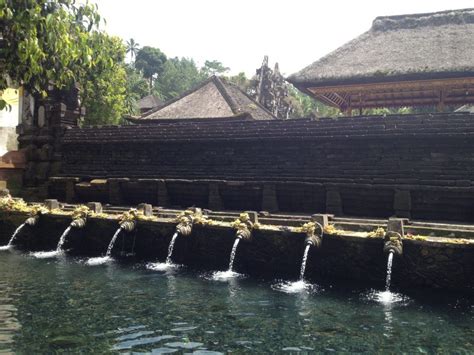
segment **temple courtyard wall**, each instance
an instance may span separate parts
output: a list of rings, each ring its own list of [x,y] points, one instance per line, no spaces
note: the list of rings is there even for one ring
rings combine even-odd
[[[194,121],[95,128],[74,128],[67,131],[62,142],[61,174],[49,179],[49,196],[68,202],[97,201],[126,205],[146,202],[161,206],[187,207],[192,205],[211,209],[325,213],[354,216],[387,217],[394,216],[425,220],[474,221],[474,115],[465,113],[448,113],[398,116],[379,116],[333,119],[274,121]]]

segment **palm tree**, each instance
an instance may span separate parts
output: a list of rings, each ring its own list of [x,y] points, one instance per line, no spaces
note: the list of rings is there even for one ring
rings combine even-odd
[[[126,42],[126,53],[130,53],[131,57],[132,62],[134,58],[139,50],[139,43],[135,42],[136,41],[132,38]]]

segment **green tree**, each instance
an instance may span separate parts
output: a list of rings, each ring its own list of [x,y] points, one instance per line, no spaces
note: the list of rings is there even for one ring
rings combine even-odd
[[[127,76],[126,85],[125,112],[129,115],[134,115],[139,113],[137,105],[137,101],[142,98],[146,96],[149,92],[149,88],[148,81],[144,79],[142,73],[138,71],[132,66],[128,65],[125,69],[126,69],[126,78]]]
[[[292,86],[289,86],[288,97],[291,105],[294,109],[293,113],[291,114],[291,118],[323,117],[336,117],[341,115],[339,109],[325,105],[317,101],[311,97],[301,92]]]
[[[95,64],[92,51],[88,46],[88,40],[91,31],[96,30],[100,19],[95,7],[89,4],[77,5],[71,0],[46,0],[30,1],[0,0],[0,17],[2,38],[1,53],[0,74],[0,90],[12,84],[22,85],[31,93],[37,95],[45,95],[49,83],[53,82],[59,88],[70,86],[74,81],[76,77]]]
[[[195,64],[194,60],[186,58],[182,58],[180,59],[176,57],[168,60],[164,65],[162,74],[155,83],[155,89],[163,99],[167,100],[178,96],[185,91],[190,89],[205,78]]]
[[[225,67],[221,62],[216,60],[211,60],[213,61],[206,60],[204,65],[201,69],[201,71],[205,76],[209,76],[214,75],[223,74],[229,71],[230,69],[229,67]]]
[[[82,103],[86,108],[85,124],[115,124],[120,123],[121,119],[124,114],[128,113],[125,105],[127,77],[124,62],[125,52],[125,48],[122,41],[117,37],[111,37],[99,32],[94,32],[89,38],[88,43],[94,54],[101,53],[95,60],[95,65],[87,70],[84,77],[78,78],[83,90],[82,95],[83,99]]]
[[[120,108],[125,97],[123,93],[125,83],[123,65],[125,50],[119,40],[99,31],[100,16],[97,11],[97,6],[86,3],[78,4],[73,0],[38,0],[32,1],[0,0],[0,30],[2,39],[0,45],[0,91],[11,85],[21,85],[36,98],[45,97],[51,82],[58,89],[69,88],[77,81],[83,88],[83,103],[88,106],[87,119],[92,122],[116,122],[121,114]],[[0,99],[0,109],[6,104]]]
[[[160,49],[152,47],[146,46],[138,51],[135,62],[135,67],[143,72],[144,77],[149,80],[149,87],[151,92],[153,86],[153,82],[154,76],[159,75],[163,72],[165,63],[167,59],[166,54],[162,53]]]
[[[245,72],[241,72],[236,75],[227,77],[228,80],[238,86],[240,89],[248,94],[252,94],[251,82],[246,76]]]
[[[136,56],[139,50],[139,43],[135,42],[136,41],[132,38],[130,38],[126,43],[126,52],[127,54],[130,53],[131,60],[133,63],[133,59],[137,57]]]

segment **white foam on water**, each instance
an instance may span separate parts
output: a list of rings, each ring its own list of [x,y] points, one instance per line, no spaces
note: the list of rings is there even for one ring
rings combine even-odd
[[[228,270],[224,271],[216,271],[209,275],[204,275],[204,278],[209,280],[218,281],[225,281],[243,277],[243,275],[233,271],[233,265],[235,258],[237,250],[237,248],[241,238],[237,237],[235,240],[231,251]]]
[[[68,226],[63,232],[59,240],[56,250],[52,251],[46,251],[36,252],[30,253],[30,255],[36,258],[41,259],[53,258],[64,255],[64,250],[63,252],[62,247],[65,241],[67,236],[71,229],[71,226]]]
[[[284,281],[279,282],[273,285],[272,284],[272,289],[278,291],[292,294],[313,292],[317,291],[317,286],[306,282],[307,281],[301,280],[299,280],[294,282]]]
[[[41,259],[54,258],[61,254],[61,252],[59,252],[56,250],[52,251],[43,251],[30,253],[30,255],[36,258]]]
[[[238,273],[231,270],[226,270],[228,271],[218,271],[214,272],[208,276],[204,278],[215,281],[225,281],[229,280],[243,277],[243,275]]]
[[[181,265],[166,262],[164,263],[157,262],[155,263],[148,263],[146,266],[147,269],[155,271],[166,271],[176,269],[180,267]]]
[[[384,291],[376,290],[372,290],[362,296],[369,301],[374,301],[383,305],[405,305],[410,302],[410,298],[402,294],[386,290]]]
[[[10,249],[10,245],[3,245],[5,246],[0,246],[0,251],[6,251]]]
[[[95,257],[88,259],[85,263],[86,265],[93,266],[102,265],[111,262],[113,259],[109,256],[105,256],[101,257]]]

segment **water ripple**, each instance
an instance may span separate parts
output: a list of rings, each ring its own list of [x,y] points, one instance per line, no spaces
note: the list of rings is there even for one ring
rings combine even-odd
[[[161,336],[144,338],[133,340],[122,342],[113,346],[112,350],[124,350],[134,348],[132,347],[138,346],[152,344],[165,340],[169,339],[176,338],[176,336],[170,335],[163,335]]]

